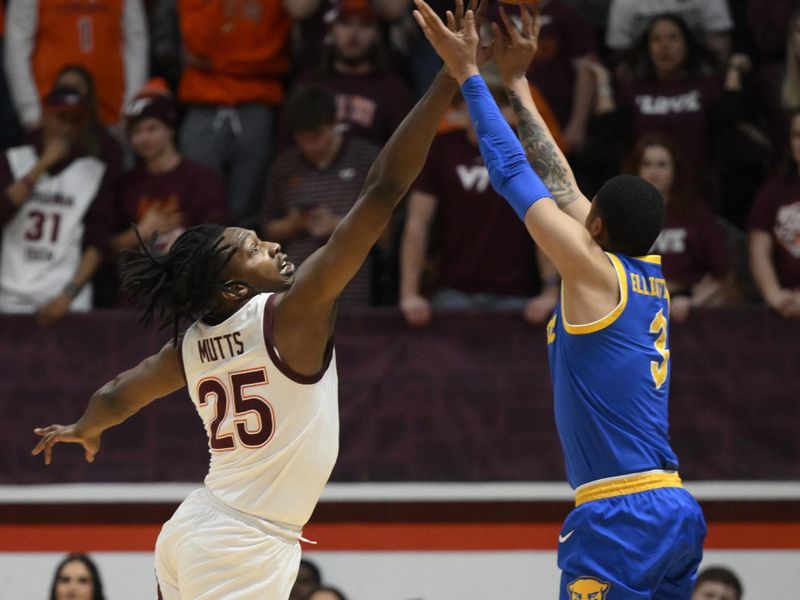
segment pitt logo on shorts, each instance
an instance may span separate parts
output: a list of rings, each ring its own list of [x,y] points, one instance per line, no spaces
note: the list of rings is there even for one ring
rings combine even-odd
[[[570,594],[570,600],[605,600],[607,591],[610,589],[610,584],[592,577],[579,577],[568,584],[568,590]]]

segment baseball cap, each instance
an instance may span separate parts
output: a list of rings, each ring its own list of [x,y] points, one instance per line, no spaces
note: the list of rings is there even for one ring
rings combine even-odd
[[[154,118],[159,120],[169,127],[175,129],[177,125],[177,114],[173,96],[163,80],[157,79],[149,82],[141,89],[125,108],[126,127],[129,133],[136,123],[145,118]]]
[[[42,104],[45,109],[56,111],[68,111],[85,113],[89,111],[89,103],[87,98],[77,89],[71,86],[63,85],[57,85],[46,94],[42,100]]]
[[[370,0],[338,0],[332,9],[325,14],[325,21],[330,24],[338,20],[352,16],[356,16],[368,21],[373,21],[377,20],[377,16],[373,9]]]

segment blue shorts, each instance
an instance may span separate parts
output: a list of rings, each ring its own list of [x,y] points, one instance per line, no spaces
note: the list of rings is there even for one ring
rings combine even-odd
[[[559,539],[558,566],[562,570],[559,600],[689,600],[702,556],[702,547],[706,532],[706,525],[700,506],[684,488],[668,487],[589,501],[576,507],[565,520]]]

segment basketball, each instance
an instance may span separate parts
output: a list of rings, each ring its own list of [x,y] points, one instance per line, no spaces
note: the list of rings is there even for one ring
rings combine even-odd
[[[520,5],[529,5],[535,7],[539,4],[539,0],[500,0],[501,4]]]

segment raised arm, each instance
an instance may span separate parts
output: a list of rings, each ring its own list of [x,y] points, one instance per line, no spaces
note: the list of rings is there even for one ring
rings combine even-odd
[[[568,162],[554,140],[533,100],[525,73],[537,50],[539,30],[539,21],[524,4],[520,7],[521,30],[516,27],[501,6],[500,11],[507,33],[503,33],[497,23],[492,24],[495,40],[495,59],[513,108],[517,116],[519,136],[529,162],[551,193],[553,199],[562,210],[583,224],[590,209],[590,203],[580,191]]]
[[[347,284],[361,267],[371,249],[391,219],[392,213],[422,169],[439,122],[457,90],[456,83],[442,70],[429,89],[403,121],[381,151],[367,174],[359,199],[335,229],[327,243],[317,251],[298,269],[293,286],[286,294],[281,304],[288,303],[309,308],[326,308],[333,304]]]
[[[607,287],[613,273],[613,268],[598,245],[594,243],[584,225],[569,217],[557,207],[550,192],[529,165],[522,147],[503,117],[483,80],[479,75],[474,59],[474,46],[478,40],[470,11],[466,14],[463,27],[456,33],[448,30],[424,0],[414,0],[417,7],[415,15],[425,34],[460,84],[478,139],[481,152],[495,190],[506,199],[526,226],[539,246],[553,262],[566,283],[580,281],[582,285]]]
[[[42,438],[32,451],[33,456],[44,452],[46,464],[50,464],[52,457],[52,449],[55,444],[61,442],[79,443],[84,447],[86,460],[91,463],[100,446],[100,436],[105,430],[122,422],[153,401],[180,389],[186,385],[180,361],[180,347],[174,347],[170,341],[160,352],[147,358],[134,368],[120,374],[103,386],[93,394],[81,418],[71,425],[52,425],[42,428],[37,428],[33,431]]]
[[[317,251],[298,269],[293,286],[280,304],[288,303],[293,312],[305,313],[309,310],[326,311],[331,307],[347,284],[361,267],[372,247],[390,221],[392,213],[422,169],[440,121],[457,90],[457,84],[444,68],[437,76],[431,86],[397,128],[375,160],[367,175],[358,200],[334,231],[325,246]],[[456,0],[454,14],[448,11],[449,26],[454,30],[461,26],[464,16],[463,0]],[[469,13],[473,19],[484,10],[485,4],[478,6],[477,0],[473,0]],[[482,61],[488,59],[490,52],[481,54]]]

